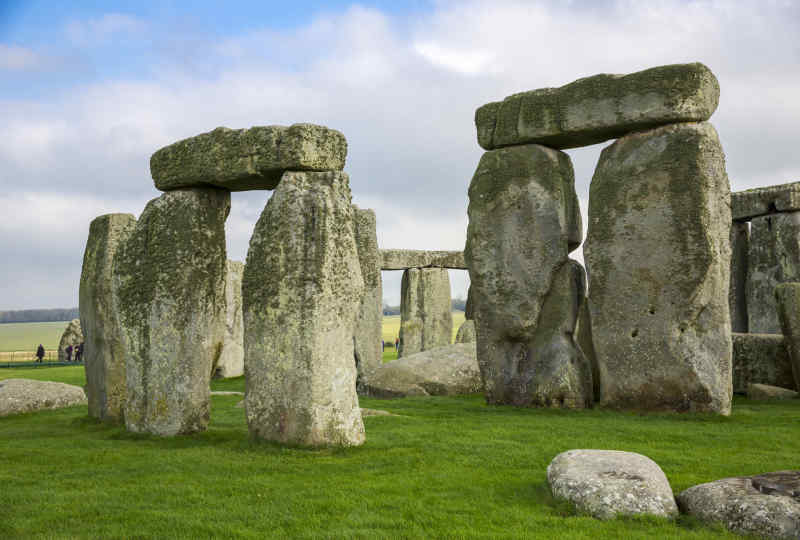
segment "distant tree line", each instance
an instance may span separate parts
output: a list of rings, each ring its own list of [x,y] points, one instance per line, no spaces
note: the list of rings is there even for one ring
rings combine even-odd
[[[20,310],[0,311],[0,324],[9,323],[36,322],[47,322],[66,321],[79,318],[79,309],[76,307],[74,308],[36,309]]]
[[[384,302],[383,307],[383,316],[401,315],[400,306],[390,306],[388,303]],[[465,311],[466,305],[466,299],[459,298],[455,298],[451,300],[451,311]]]

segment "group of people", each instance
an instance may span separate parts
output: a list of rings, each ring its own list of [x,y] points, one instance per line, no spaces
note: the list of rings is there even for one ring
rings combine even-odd
[[[399,337],[397,337],[394,343],[394,347],[396,351],[399,351]],[[383,339],[381,343],[382,345],[382,351],[385,351],[386,343]],[[391,347],[393,343],[389,342],[389,346]]]
[[[66,358],[66,362],[73,362],[73,351],[74,353],[74,362],[78,363],[82,361],[83,350],[84,348],[84,343],[82,342],[74,347],[72,345],[68,345],[65,350]],[[39,344],[35,354],[37,363],[41,363],[45,355],[45,349],[42,344]]]

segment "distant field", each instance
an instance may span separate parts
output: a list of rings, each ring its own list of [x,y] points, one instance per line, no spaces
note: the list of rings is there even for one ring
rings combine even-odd
[[[32,355],[40,343],[48,350],[57,348],[59,341],[68,321],[59,322],[23,323],[12,323],[0,324],[0,352],[21,351],[30,351]]]

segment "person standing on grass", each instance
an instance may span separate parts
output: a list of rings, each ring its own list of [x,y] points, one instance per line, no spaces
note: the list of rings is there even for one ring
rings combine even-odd
[[[45,350],[42,344],[39,344],[37,349],[36,352],[37,362],[40,363],[43,361],[43,358],[45,354]]]
[[[381,343],[382,347],[382,352],[385,351],[385,341],[382,339]]]
[[[399,351],[399,337],[397,337],[395,341],[395,347],[396,351]]]
[[[82,361],[83,347],[84,343],[82,342],[76,347],[75,354],[75,362],[79,363],[80,362]]]
[[[65,349],[66,357],[66,362],[71,362],[72,360],[72,353],[73,349],[72,345],[70,345]]]

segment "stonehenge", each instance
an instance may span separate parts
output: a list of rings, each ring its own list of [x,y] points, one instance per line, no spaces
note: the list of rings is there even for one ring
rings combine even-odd
[[[401,284],[401,323],[399,333],[399,343],[398,358],[414,354],[450,344],[453,327],[451,308],[451,297],[449,276],[446,268],[409,268],[404,271]]]
[[[75,350],[84,340],[80,319],[72,319],[68,324],[61,336],[58,347],[58,361],[63,363],[75,359]],[[69,349],[69,358],[68,355],[68,347]]]
[[[229,378],[241,376],[244,372],[244,327],[242,309],[242,278],[245,265],[241,262],[228,260],[226,264],[225,281],[225,297],[226,305],[225,332],[222,345],[222,349],[212,369],[212,377],[221,378]]]
[[[378,247],[375,211],[368,209],[361,209],[353,204],[354,233],[362,277],[364,281],[364,290],[355,324],[354,337],[354,354],[357,371],[357,389],[361,386],[362,381],[382,363],[381,339],[382,333],[382,306],[383,296],[380,253]]]

